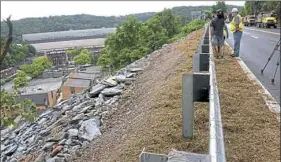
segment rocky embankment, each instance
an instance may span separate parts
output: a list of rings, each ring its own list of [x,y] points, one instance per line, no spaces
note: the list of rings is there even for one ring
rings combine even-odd
[[[74,95],[67,100],[60,103],[53,108],[47,110],[38,116],[34,122],[26,122],[19,119],[18,127],[13,129],[9,128],[1,131],[1,162],[31,161],[44,162],[59,162],[70,161],[71,157],[77,153],[79,149],[87,147],[89,143],[102,134],[103,121],[106,120],[107,116],[117,110],[118,110],[118,101],[121,97],[124,90],[134,82],[136,75],[140,73],[147,62],[149,55],[137,61],[120,70],[115,76],[105,79],[96,85],[89,91]]]

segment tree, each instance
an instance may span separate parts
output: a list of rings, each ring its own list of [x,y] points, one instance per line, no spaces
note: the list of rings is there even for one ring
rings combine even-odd
[[[76,56],[80,54],[81,50],[82,49],[74,48],[76,49],[71,49],[66,51],[67,57],[68,55],[68,59],[71,60]]]
[[[52,67],[52,62],[50,61],[49,60],[46,56],[41,56],[36,58],[35,58],[33,62],[33,64],[41,65],[43,68],[44,69],[46,69]]]
[[[28,77],[25,72],[24,72],[20,70],[18,70],[16,76],[14,80],[14,89],[17,90],[17,89],[26,85],[27,85],[28,81]]]
[[[12,38],[13,29],[13,25],[10,19],[11,19],[11,16],[10,16],[5,20],[3,21],[7,24],[8,28],[8,33],[7,40],[2,42],[2,39],[1,42],[1,47],[2,47],[4,48],[1,48],[0,64],[1,62],[1,65],[8,52],[13,39],[12,40],[13,36]],[[3,43],[3,46],[2,45]]]
[[[92,61],[89,55],[84,53],[80,53],[80,54],[74,57],[74,63],[79,65],[90,64],[91,64]]]
[[[157,14],[158,15],[160,16],[161,24],[162,27],[166,29],[168,33],[168,37],[170,38],[174,35],[179,33],[181,25],[180,20],[181,19],[177,16],[173,14],[171,9],[163,9],[165,10]]]
[[[17,93],[13,92],[8,92],[3,89],[1,89],[0,95],[1,105],[0,110],[2,115],[1,118],[1,125],[4,126],[11,126],[9,125],[15,126],[14,119],[18,116],[20,115],[21,116],[26,120],[31,121],[33,121],[35,116],[37,113],[35,104],[33,103],[29,100],[20,100]]]
[[[220,9],[225,13],[227,13],[227,9],[228,9],[224,1],[217,1],[215,6],[214,4],[212,7],[213,12],[214,11],[216,11]]]
[[[52,62],[48,60],[49,59],[45,56],[41,56],[39,57],[38,57],[34,59],[32,64],[25,64],[21,66],[20,65],[20,70],[21,70],[31,77],[34,78],[39,76],[42,75],[43,71],[46,69],[50,68],[52,66]]]

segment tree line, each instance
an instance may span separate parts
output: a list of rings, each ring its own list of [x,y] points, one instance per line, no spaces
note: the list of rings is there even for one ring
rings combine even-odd
[[[105,43],[105,48],[101,52],[100,56],[98,59],[98,65],[104,68],[108,67],[112,70],[117,70],[131,63],[136,60],[141,58],[150,53],[158,49],[163,45],[173,41],[178,38],[183,36],[195,30],[202,28],[204,24],[204,20],[195,20],[185,25],[181,23],[180,17],[174,14],[171,9],[165,9],[165,10],[157,14],[151,18],[144,22],[139,21],[136,17],[132,16],[128,17],[127,20],[123,21],[122,25],[117,27],[116,32],[111,34],[106,38]]]
[[[274,11],[277,15],[277,19],[278,18],[281,16],[280,13],[280,1],[246,1],[244,6],[242,10],[242,16],[249,15],[257,15],[261,12],[270,12]]]
[[[114,27],[117,25],[121,26],[122,21],[126,20],[128,16],[135,16],[139,21],[144,22],[158,13],[154,12],[148,12],[146,13],[134,14],[116,17],[117,16],[97,16],[84,14],[76,15],[51,16],[47,17],[35,18],[26,18],[18,20],[12,21],[14,26],[14,30],[13,34],[14,38],[13,41],[16,43],[21,43],[21,35],[24,34],[36,33],[49,32],[63,31],[85,29],[98,28],[107,27],[105,28]],[[187,23],[192,20],[191,13],[193,11],[198,11],[209,10],[211,6],[182,6],[178,7],[171,8],[173,14],[180,16],[180,21],[183,23]],[[2,20],[1,22],[1,35],[6,35],[8,32],[8,28]],[[234,7],[233,5],[226,5],[229,11]]]

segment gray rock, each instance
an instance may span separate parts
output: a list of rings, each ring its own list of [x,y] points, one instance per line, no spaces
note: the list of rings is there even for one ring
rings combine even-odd
[[[91,97],[95,97],[98,96],[99,93],[106,88],[106,85],[102,84],[98,84],[94,86],[89,94],[90,94]]]
[[[22,152],[27,150],[27,149],[26,145],[20,145],[17,150],[18,152]]]
[[[141,68],[130,68],[129,71],[132,72],[136,72],[143,71],[143,69]]]
[[[64,145],[66,143],[67,139],[63,139],[57,144],[62,145]]]
[[[72,140],[71,139],[67,139],[65,143],[67,145],[71,145],[72,144]]]
[[[77,115],[71,120],[71,124],[77,123],[78,121],[83,120],[83,119],[85,115],[85,114],[82,113]]]
[[[93,118],[82,122],[81,127],[79,129],[79,133],[78,137],[81,139],[82,139],[86,140],[91,141],[96,137],[100,135],[101,135],[101,133],[98,127],[98,123],[97,119]]]
[[[13,159],[9,160],[9,162],[17,162],[19,161],[15,158],[11,158]]]
[[[5,155],[10,156],[17,150],[18,146],[19,145],[14,144],[13,145],[6,149],[4,153]]]
[[[86,113],[87,111],[92,109],[94,107],[92,106],[86,106],[88,107],[84,107],[80,112],[81,113]]]
[[[68,137],[70,138],[79,136],[78,135],[78,130],[76,129],[70,129],[66,132],[68,132]]]
[[[126,81],[126,79],[127,79],[125,75],[116,75],[116,80],[122,83]]]
[[[128,78],[134,77],[136,74],[134,73],[127,73],[126,76]]]
[[[8,147],[2,144],[1,145],[1,152],[5,150],[5,149]]]
[[[82,148],[87,148],[90,143],[87,141],[83,141],[82,146]]]
[[[47,119],[45,118],[43,118],[39,120],[38,123],[38,124],[43,125],[46,123]]]
[[[113,96],[122,94],[122,90],[121,90],[117,88],[113,87],[114,88],[107,88],[105,89],[100,93],[106,96]]]
[[[55,142],[49,142],[45,144],[42,149],[43,150],[46,152],[47,152],[51,151],[52,147],[53,146]]]
[[[35,135],[34,135],[28,139],[27,140],[28,143],[31,144],[35,141]]]

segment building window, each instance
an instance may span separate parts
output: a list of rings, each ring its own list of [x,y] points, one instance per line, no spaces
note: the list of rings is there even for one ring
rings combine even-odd
[[[74,94],[75,92],[75,91],[74,87],[70,87],[71,94]]]

